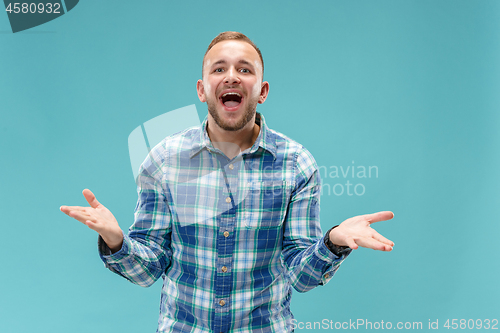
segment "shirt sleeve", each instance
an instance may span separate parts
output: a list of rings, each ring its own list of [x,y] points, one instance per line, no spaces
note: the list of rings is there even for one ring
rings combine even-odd
[[[144,287],[149,287],[162,275],[170,264],[171,258],[170,242],[171,232],[171,216],[162,181],[162,163],[154,160],[152,151],[141,167],[137,181],[138,187],[138,200],[135,210],[135,223],[130,227],[128,235],[124,236],[122,248],[113,255],[100,236],[98,243],[99,254],[107,268],[134,283]]]
[[[349,255],[350,251],[340,257],[332,253],[325,244],[325,240],[319,222],[321,182],[317,166],[313,156],[303,148],[297,152],[295,164],[295,182],[285,221],[283,245],[283,258],[288,271],[288,276],[292,286],[299,292],[306,292],[319,285],[323,285],[329,282],[345,258]]]

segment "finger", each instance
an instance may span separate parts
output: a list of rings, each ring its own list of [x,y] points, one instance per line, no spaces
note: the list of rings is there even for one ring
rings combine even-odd
[[[94,216],[85,212],[79,211],[70,211],[67,215],[72,218],[77,220],[82,223],[85,223],[86,220],[90,220],[94,221],[96,220]]]
[[[66,213],[64,214],[69,214],[69,212],[70,212],[76,208],[77,207],[67,206],[61,206],[60,208],[61,212]]]
[[[374,230],[373,231],[372,237],[376,240],[383,243],[388,245],[392,247],[394,246],[394,243],[380,234]]]
[[[68,214],[70,209],[69,208],[68,206],[61,206],[60,209],[60,211],[66,214]]]
[[[370,224],[376,222],[389,220],[393,218],[394,217],[394,213],[391,211],[382,211],[377,213],[362,215],[361,217],[368,221]]]
[[[380,242],[372,238],[362,238],[355,240],[358,245],[363,247],[381,251],[391,251],[392,247],[386,244]]]
[[[98,225],[95,221],[87,220],[86,221],[82,222],[86,225],[91,229],[97,231],[98,227]]]
[[[91,215],[79,212],[75,212],[74,211],[70,212],[69,216],[83,223],[84,221],[89,220],[94,220],[96,219],[92,216]]]
[[[85,211],[90,208],[86,207],[74,206],[61,206],[60,209],[63,213],[68,214],[72,211]]]
[[[348,247],[354,250],[358,248],[358,243],[357,245],[353,238],[349,237],[345,239],[345,241]]]
[[[72,216],[76,216],[89,217],[89,219],[92,215],[92,214],[84,210],[71,210],[68,215]]]
[[[88,189],[84,189],[82,193],[89,204],[92,208],[97,208],[100,204],[97,200],[94,194]]]

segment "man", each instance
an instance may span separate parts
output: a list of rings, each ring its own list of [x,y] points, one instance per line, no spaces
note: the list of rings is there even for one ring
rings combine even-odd
[[[101,257],[109,269],[142,286],[150,286],[162,275],[163,283],[158,332],[289,332],[293,330],[292,317],[290,310],[291,288],[304,292],[329,281],[347,255],[359,246],[385,251],[391,251],[394,244],[369,227],[371,223],[393,218],[392,212],[383,212],[350,218],[322,235],[319,223],[319,204],[320,182],[318,168],[311,154],[299,144],[267,127],[264,117],[256,112],[256,105],[266,100],[270,83],[263,81],[263,60],[260,50],[245,35],[234,32],[225,32],[218,35],[209,46],[204,57],[202,79],[196,83],[199,100],[207,103],[208,115],[201,127],[191,128],[165,139],[153,149],[142,165],[138,179],[138,201],[133,225],[125,237],[111,213],[87,189],[82,192],[91,207],[61,207],[62,211],[99,233],[99,249]]]

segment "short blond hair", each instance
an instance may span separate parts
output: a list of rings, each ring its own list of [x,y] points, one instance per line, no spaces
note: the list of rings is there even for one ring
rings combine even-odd
[[[213,46],[220,42],[227,40],[239,40],[247,43],[251,45],[257,52],[261,61],[262,65],[262,73],[264,70],[264,63],[261,51],[260,50],[247,36],[239,32],[230,31],[226,31],[219,34],[212,40],[207,49],[203,58],[202,68],[207,54]]]

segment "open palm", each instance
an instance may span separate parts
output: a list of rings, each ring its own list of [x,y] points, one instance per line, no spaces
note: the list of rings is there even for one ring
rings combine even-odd
[[[348,219],[343,222],[337,227],[330,232],[330,239],[332,243],[341,246],[347,246],[353,249],[357,249],[359,246],[382,251],[391,251],[394,245],[394,243],[381,235],[371,227],[371,223],[393,219],[394,215],[392,211],[383,211],[378,213],[356,216]]]
[[[86,189],[82,192],[90,207],[72,206],[61,206],[60,209],[62,212],[86,225],[91,229],[99,233],[108,246],[113,250],[117,250],[121,247],[123,239],[123,233],[117,221],[112,213],[96,199],[94,194],[90,190]]]

